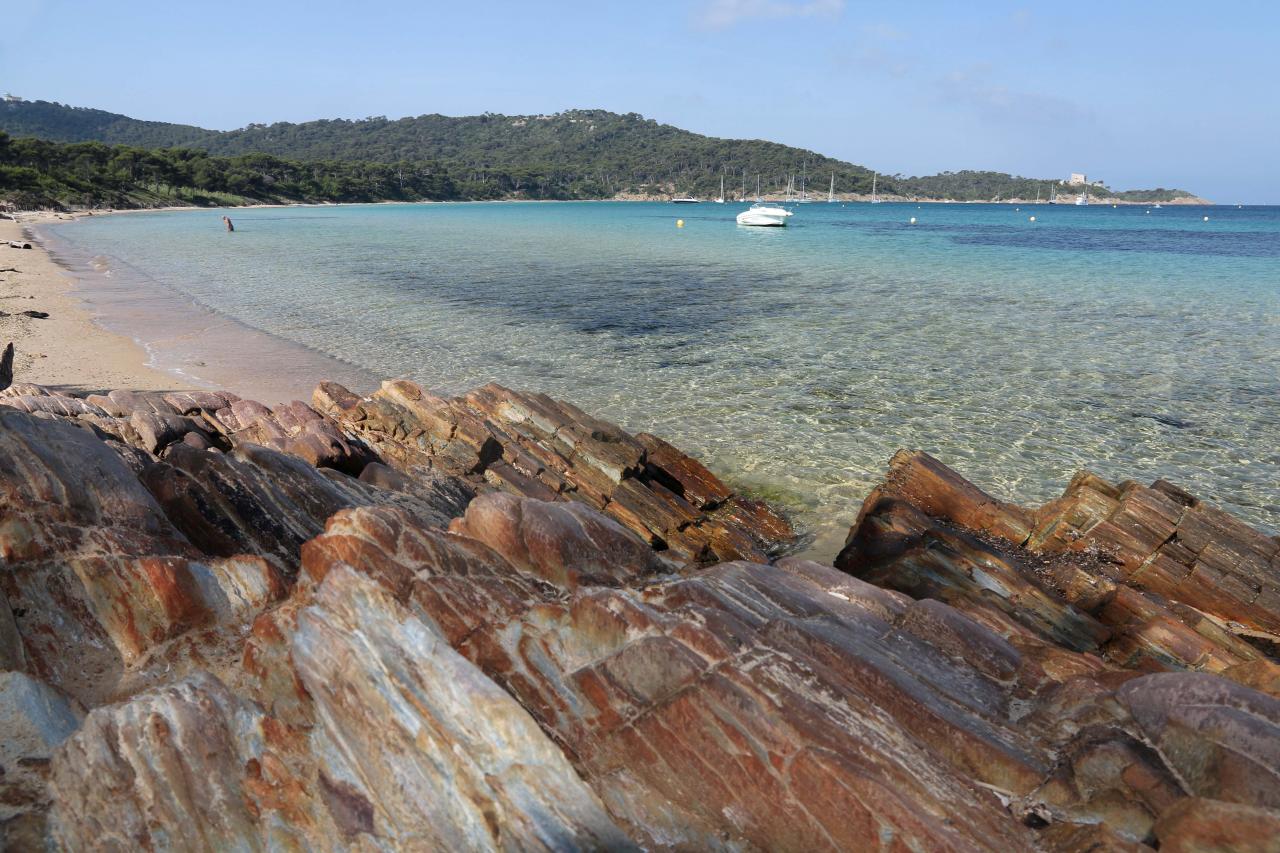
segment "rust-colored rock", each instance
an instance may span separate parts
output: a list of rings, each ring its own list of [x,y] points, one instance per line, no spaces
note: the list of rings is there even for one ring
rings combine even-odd
[[[1267,606],[1280,578],[1268,563],[1280,549],[1280,544],[1161,481],[1148,489],[1131,483],[1116,487],[1088,473],[1075,477],[1063,497],[1032,513],[994,500],[926,454],[901,452],[893,459],[887,480],[868,497],[836,565],[843,570],[914,596],[938,598],[1005,623],[1015,623],[1047,642],[1101,655],[1116,666],[1143,671],[1190,669],[1240,675],[1241,683],[1254,684],[1263,672],[1244,664],[1267,660],[1280,646],[1280,611]]]
[[[670,559],[691,564],[737,559],[769,560],[795,538],[789,523],[763,504],[736,495],[701,464],[660,439],[644,433],[634,436],[565,402],[539,394],[524,394],[492,384],[453,399],[438,398],[408,380],[388,381],[372,396],[363,399],[330,382],[319,386],[313,396],[313,405],[398,468],[428,467],[471,479],[478,487],[546,501],[571,499],[604,511]]]
[[[365,398],[325,383],[310,404],[269,407],[221,393],[69,395],[23,383],[0,392],[0,840],[23,849],[226,849],[1135,850],[1273,849],[1280,804],[1280,696],[1275,593],[1278,543],[1162,481],[1146,487],[1078,475],[1062,498],[1034,511],[992,498],[932,457],[900,452],[885,482],[866,501],[835,568],[792,556],[769,562],[793,536],[787,522],[657,437],[631,434],[563,402],[491,386],[447,400],[400,379]]]

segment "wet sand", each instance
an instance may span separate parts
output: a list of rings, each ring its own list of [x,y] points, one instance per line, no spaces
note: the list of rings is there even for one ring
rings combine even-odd
[[[197,304],[155,282],[122,275],[109,258],[78,259],[42,228],[53,221],[79,218],[61,214],[20,214],[20,221],[0,220],[0,269],[16,267],[18,272],[0,272],[0,309],[12,315],[0,318],[0,347],[12,340],[16,348],[14,382],[31,382],[81,394],[124,387],[133,390],[219,389],[271,405],[294,400],[308,400],[318,381],[335,380],[359,391],[373,390],[378,379],[355,366],[262,332]],[[17,315],[26,309],[48,312],[47,320]],[[8,249],[7,240],[26,240],[31,250]]]
[[[9,315],[0,317],[0,346],[12,341],[15,347],[14,382],[30,382],[76,392],[92,392],[117,388],[144,390],[188,389],[196,387],[176,376],[150,367],[146,352],[136,341],[98,326],[76,292],[76,281],[35,241],[28,238],[20,221],[0,220],[0,278],[0,310]],[[32,242],[30,250],[13,249],[6,244],[11,240]],[[37,319],[21,315],[23,311],[47,312],[49,318]]]

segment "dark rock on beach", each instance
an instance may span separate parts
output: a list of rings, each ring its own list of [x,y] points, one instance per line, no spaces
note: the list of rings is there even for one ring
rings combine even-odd
[[[863,506],[833,567],[784,554],[795,537],[784,517],[728,487],[703,465],[652,434],[631,434],[557,399],[490,386],[450,400],[399,380],[364,398],[327,382],[306,402],[270,408],[223,392],[64,394],[21,382],[0,393],[0,847],[64,849],[791,850],[1274,850],[1280,821],[1280,543],[1165,482],[1112,484],[1082,472],[1057,500],[1034,510],[995,499],[927,454],[900,452]]]

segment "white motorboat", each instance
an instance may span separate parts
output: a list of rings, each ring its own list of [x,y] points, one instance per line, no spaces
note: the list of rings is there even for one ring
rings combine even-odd
[[[675,197],[670,201],[677,204],[693,204],[700,203],[700,199],[693,197]]]
[[[769,203],[757,203],[737,215],[736,220],[738,225],[747,226],[786,226],[787,220],[793,213],[780,206]]]

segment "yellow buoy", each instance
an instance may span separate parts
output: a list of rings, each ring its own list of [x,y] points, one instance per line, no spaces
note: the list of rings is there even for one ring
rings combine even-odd
[[[684,227],[684,223],[683,219],[678,219],[676,223],[677,228],[682,228]]]

